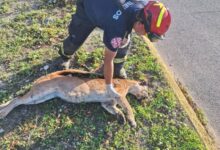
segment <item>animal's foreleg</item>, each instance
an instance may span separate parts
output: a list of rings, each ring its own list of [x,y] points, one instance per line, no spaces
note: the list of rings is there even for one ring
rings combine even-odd
[[[117,116],[117,121],[118,119],[119,123],[124,124],[126,123],[126,120],[124,115],[122,111],[117,108],[116,105],[110,102],[104,102],[102,103],[101,104],[103,108],[104,108],[110,113]]]
[[[137,126],[133,112],[131,107],[126,98],[127,97],[120,97],[122,98],[118,99],[117,103],[121,106],[126,113],[126,116],[130,124],[134,127],[136,127]]]

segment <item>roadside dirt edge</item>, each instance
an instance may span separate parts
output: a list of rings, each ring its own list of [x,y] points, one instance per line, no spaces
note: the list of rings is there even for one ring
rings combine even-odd
[[[214,141],[207,131],[206,129],[201,123],[198,118],[196,114],[188,102],[185,96],[182,92],[176,81],[174,77],[167,67],[160,55],[159,55],[157,50],[155,47],[146,37],[142,36],[143,39],[147,44],[152,54],[157,60],[157,61],[160,65],[166,79],[168,83],[175,93],[180,103],[184,110],[187,114],[195,129],[199,135],[203,142],[205,146],[208,150],[216,150],[217,148]]]

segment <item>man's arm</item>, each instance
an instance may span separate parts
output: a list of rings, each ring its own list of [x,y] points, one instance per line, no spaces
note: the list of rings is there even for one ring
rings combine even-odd
[[[104,73],[105,81],[107,85],[110,84],[112,84],[112,80],[113,76],[114,68],[113,62],[114,58],[115,57],[117,52],[110,51],[107,47],[105,50],[104,65]]]
[[[121,96],[115,91],[115,90],[112,83],[113,77],[114,67],[113,63],[114,57],[115,57],[117,52],[114,52],[110,51],[107,47],[105,50],[104,66],[104,74],[106,86],[106,91],[109,96],[113,98],[117,98]]]

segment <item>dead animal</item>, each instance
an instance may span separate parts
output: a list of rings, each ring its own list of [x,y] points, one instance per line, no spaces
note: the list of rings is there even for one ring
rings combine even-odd
[[[9,101],[7,103],[0,105],[0,118],[3,118],[16,107],[23,104],[28,105],[41,103],[51,99],[57,97],[68,102],[74,103],[87,102],[100,102],[102,107],[106,109],[110,113],[117,116],[117,117],[121,122],[125,123],[126,121],[124,114],[117,106],[118,104],[126,114],[126,118],[133,127],[137,127],[132,109],[126,98],[126,94],[130,93],[135,96],[139,99],[147,96],[147,91],[146,86],[141,86],[138,81],[123,79],[114,79],[113,84],[115,89],[120,95],[120,97],[114,98],[110,98],[107,94],[105,88],[106,88],[104,79],[99,77],[98,78],[94,76],[95,74],[88,72],[74,69],[65,70],[59,71],[43,76],[36,80],[32,87],[28,93],[22,96]]]

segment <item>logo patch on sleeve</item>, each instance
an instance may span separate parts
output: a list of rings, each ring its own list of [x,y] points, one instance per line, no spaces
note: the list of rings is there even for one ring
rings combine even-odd
[[[122,42],[122,38],[120,37],[115,37],[117,38],[113,38],[111,41],[111,44],[113,48],[119,48],[121,46]]]

